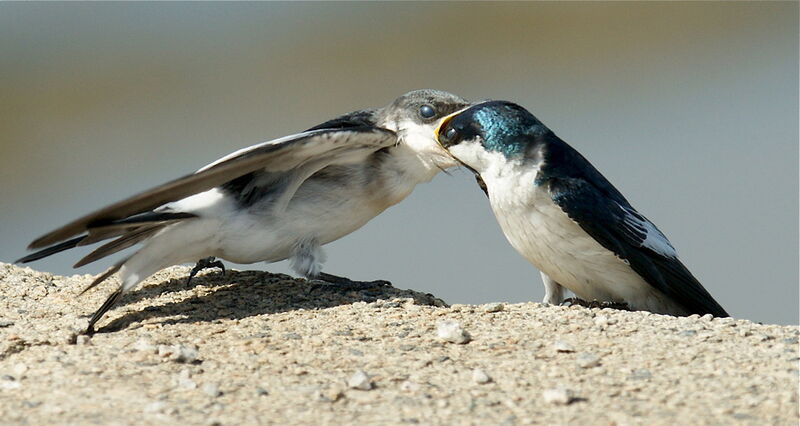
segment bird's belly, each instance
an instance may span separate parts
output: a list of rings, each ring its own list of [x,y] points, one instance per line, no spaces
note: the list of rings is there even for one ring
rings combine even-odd
[[[637,274],[627,263],[602,246],[575,223],[545,194],[537,194],[535,203],[514,209],[493,207],[501,227],[512,246],[538,269],[582,299],[628,303],[632,309],[644,309],[656,312],[671,313],[677,309],[676,305]]]
[[[241,213],[236,220],[229,220],[222,224],[220,232],[224,236],[218,256],[237,263],[272,262],[283,260],[292,256],[295,249],[300,243],[311,243],[315,245],[323,245],[343,237],[358,229],[383,211],[388,205],[372,202],[358,191],[345,191],[346,187],[336,191],[324,193],[301,188],[305,192],[299,192],[283,211],[249,211]]]

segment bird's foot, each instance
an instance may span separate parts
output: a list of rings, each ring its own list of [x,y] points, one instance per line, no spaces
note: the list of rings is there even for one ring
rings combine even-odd
[[[189,286],[192,280],[196,275],[196,274],[205,269],[214,268],[218,268],[222,270],[222,274],[224,275],[226,271],[224,264],[213,256],[210,256],[199,260],[191,271],[189,276],[186,282],[186,286]]]
[[[630,310],[628,303],[624,302],[601,301],[595,300],[591,301],[587,301],[576,297],[564,299],[561,303],[561,305],[566,306],[571,306],[575,305],[582,306],[588,308],[608,308],[622,310]]]
[[[325,273],[319,273],[312,282],[315,282],[311,290],[327,287],[334,289],[346,291],[357,290],[355,291],[381,287],[390,287],[393,285],[388,281],[384,280],[366,281],[355,281],[348,278]]]

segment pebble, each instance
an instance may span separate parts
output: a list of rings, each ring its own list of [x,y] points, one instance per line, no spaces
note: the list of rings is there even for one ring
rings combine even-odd
[[[576,357],[576,362],[580,368],[589,368],[597,366],[600,364],[600,358],[596,355],[592,353],[585,352],[579,353]]]
[[[447,342],[459,344],[465,344],[471,341],[471,337],[469,333],[463,329],[459,323],[451,320],[442,321],[437,324],[437,335],[439,339]]]
[[[167,407],[167,403],[163,401],[155,401],[148,404],[144,406],[144,412],[149,413],[157,413],[162,411]]]
[[[594,320],[594,324],[600,327],[605,327],[609,325],[617,324],[617,320],[609,317],[605,315],[597,315]]]
[[[484,306],[484,312],[489,313],[500,312],[504,310],[505,306],[503,303],[491,303]]]
[[[650,371],[646,369],[636,369],[631,372],[631,373],[629,377],[630,380],[645,380],[649,379],[653,376],[652,375]]]
[[[409,392],[417,392],[421,387],[418,383],[411,381],[407,380],[402,382],[400,388],[402,391]]]
[[[572,391],[568,389],[564,388],[554,388],[545,390],[542,394],[543,399],[547,403],[557,405],[565,405],[569,404],[574,401],[574,396]]]
[[[153,353],[158,353],[158,347],[153,344],[149,339],[145,338],[140,338],[134,343],[133,348],[137,351]]]
[[[158,355],[163,358],[166,358],[172,362],[183,363],[193,363],[198,360],[199,353],[197,347],[190,347],[178,344],[176,345],[158,345]]]
[[[558,352],[565,353],[570,353],[575,351],[574,347],[569,343],[563,340],[556,340],[553,345],[554,349]]]
[[[483,370],[479,368],[477,368],[472,371],[472,381],[478,384],[483,384],[491,382],[492,378]]]
[[[10,327],[10,326],[14,325],[14,323],[13,321],[0,319],[0,328]]]
[[[353,375],[348,379],[347,383],[348,387],[355,389],[362,390],[372,390],[373,384],[369,377],[364,371],[359,369],[355,371]]]
[[[180,388],[185,389],[191,390],[197,388],[197,383],[191,379],[191,372],[187,368],[183,368],[179,373],[177,381]]]
[[[17,377],[23,378],[24,374],[28,371],[28,368],[26,364],[22,363],[17,363],[19,364],[15,364],[11,371]]]
[[[213,383],[207,383],[203,385],[201,390],[206,394],[212,397],[218,397],[222,395],[222,391],[220,390],[218,385]]]
[[[91,337],[87,335],[83,334],[77,336],[76,337],[75,341],[77,345],[90,345],[91,343]]]
[[[0,390],[13,390],[21,388],[21,383],[11,376],[3,376],[3,380],[0,383]]]

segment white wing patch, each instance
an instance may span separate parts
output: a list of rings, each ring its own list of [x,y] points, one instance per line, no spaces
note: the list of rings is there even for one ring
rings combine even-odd
[[[645,239],[639,244],[643,247],[646,247],[663,256],[671,258],[677,258],[676,251],[664,234],[651,222],[637,212],[620,205],[625,212],[624,223],[629,226],[638,231],[645,234]]]

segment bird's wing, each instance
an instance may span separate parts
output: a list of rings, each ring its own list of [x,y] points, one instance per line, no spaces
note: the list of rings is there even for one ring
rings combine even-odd
[[[196,172],[158,186],[113,204],[77,219],[36,239],[29,245],[29,249],[47,247],[51,254],[80,244],[80,240],[76,238],[61,244],[55,252],[51,246],[93,228],[102,228],[124,222],[137,215],[147,213],[161,206],[219,186],[231,185],[244,176],[253,176],[260,173],[273,177],[266,181],[288,180],[280,177],[287,174],[303,179],[309,176],[310,171],[331,164],[357,161],[370,153],[397,143],[395,132],[372,126],[365,121],[349,126],[342,125],[325,127],[318,126],[311,130],[249,147],[235,152],[202,168]],[[343,124],[349,115],[339,119]],[[162,220],[171,220],[168,216]]]
[[[555,177],[547,180],[547,187],[553,200],[568,216],[601,245],[629,263],[630,267],[646,281],[692,313],[704,314],[710,313],[717,317],[728,316],[725,311],[678,259],[675,250],[658,228],[622,199],[614,199],[607,196],[587,180],[575,177]]]

